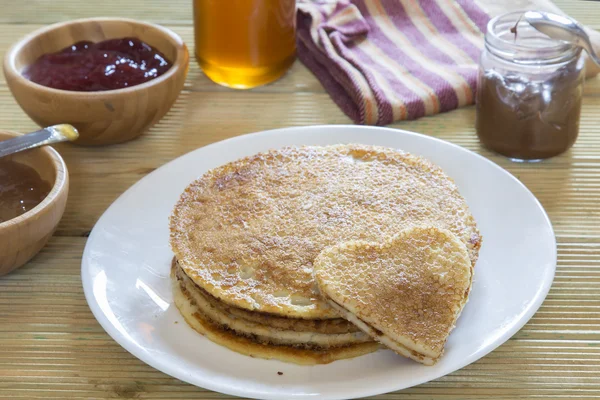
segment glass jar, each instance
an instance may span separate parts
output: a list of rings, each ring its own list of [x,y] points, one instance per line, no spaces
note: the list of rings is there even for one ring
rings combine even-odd
[[[562,153],[571,147],[578,136],[584,78],[584,63],[580,48],[565,42],[554,40],[537,31],[525,21],[519,20],[523,12],[514,12],[496,17],[488,23],[484,49],[480,61],[476,106],[476,132],[483,145],[516,161],[531,161],[545,159]]]
[[[247,89],[272,82],[282,76],[295,60],[296,42],[295,43],[296,11],[296,0],[194,0],[195,55],[205,74],[216,83],[238,89]]]

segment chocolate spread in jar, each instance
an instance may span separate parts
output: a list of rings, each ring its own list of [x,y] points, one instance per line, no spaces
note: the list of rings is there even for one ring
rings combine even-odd
[[[578,135],[582,96],[582,77],[573,74],[579,74],[576,63],[571,63],[550,74],[533,79],[519,74],[508,73],[502,74],[493,69],[480,72],[478,87],[476,129],[480,140],[486,147],[510,158],[524,160],[534,160],[548,158],[564,152],[573,145]]]

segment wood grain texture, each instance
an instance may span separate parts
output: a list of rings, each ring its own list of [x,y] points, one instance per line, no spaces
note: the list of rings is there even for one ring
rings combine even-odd
[[[120,145],[101,148],[87,148],[64,144],[57,147],[70,168],[71,188],[66,211],[55,236],[36,258],[19,270],[0,279],[0,399],[101,399],[128,398],[151,399],[226,399],[230,397],[185,384],[142,363],[115,343],[96,322],[84,299],[80,281],[80,262],[87,235],[103,211],[126,189],[149,172],[180,155],[214,141],[256,131],[287,126],[350,123],[346,116],[336,107],[313,76],[298,62],[280,82],[247,92],[237,92],[211,84],[192,61],[184,92],[164,119],[139,139]],[[512,172],[535,193],[550,215],[558,240],[558,270],[547,300],[530,322],[509,341],[478,362],[435,381],[395,393],[372,397],[378,400],[540,399],[600,399],[600,113],[600,80],[587,81],[586,86],[580,136],[575,146],[566,154],[539,164],[514,164],[481,148],[474,133],[474,108],[466,108],[427,118],[392,125],[448,140],[482,154]],[[192,45],[191,1],[134,0],[127,2],[81,2],[73,0],[23,2],[7,0],[0,16],[0,57],[19,37],[47,23],[100,15],[131,17],[166,24]],[[0,74],[0,127],[28,132],[37,126],[17,106]],[[586,24],[600,28],[600,3],[590,1],[558,0],[559,7]]]

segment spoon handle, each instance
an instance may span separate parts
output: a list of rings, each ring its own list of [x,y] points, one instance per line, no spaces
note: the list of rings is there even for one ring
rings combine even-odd
[[[77,131],[73,126],[66,124],[62,124],[44,128],[40,130],[6,140],[0,142],[0,158],[21,151],[45,145],[66,141],[71,141],[77,139],[78,135]]]

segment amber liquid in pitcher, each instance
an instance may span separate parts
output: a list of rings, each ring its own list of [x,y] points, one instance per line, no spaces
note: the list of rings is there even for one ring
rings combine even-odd
[[[246,89],[272,82],[282,76],[295,59],[295,0],[194,0],[195,52],[197,59],[205,74],[216,83],[235,88]]]

